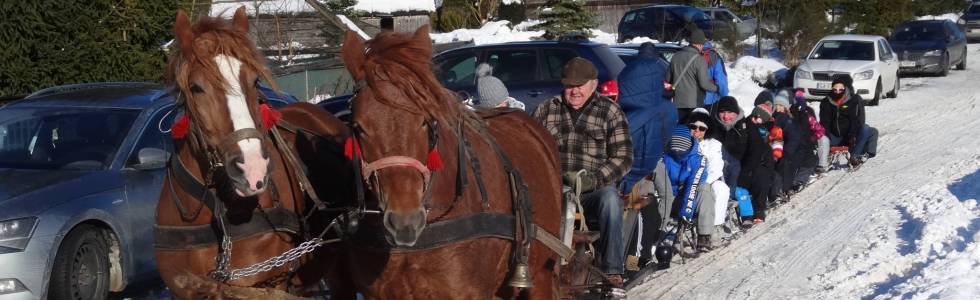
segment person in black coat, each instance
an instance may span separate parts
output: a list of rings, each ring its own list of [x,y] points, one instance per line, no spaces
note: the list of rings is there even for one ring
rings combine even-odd
[[[859,165],[867,158],[873,158],[876,154],[878,130],[867,125],[865,121],[865,111],[863,99],[853,91],[850,76],[840,76],[833,79],[831,94],[823,99],[820,105],[820,121],[824,128],[832,146],[848,146],[851,157],[849,162],[853,168]],[[820,150],[829,152],[829,148]]]
[[[710,137],[722,143],[723,147],[722,153],[725,165],[723,171],[723,180],[731,189],[733,199],[735,189],[741,169],[741,160],[745,152],[748,140],[748,120],[745,119],[736,99],[730,96],[724,96],[717,102],[710,107],[710,113],[711,117],[708,132],[711,136]]]
[[[796,159],[799,155],[801,141],[803,133],[796,123],[806,122],[806,118],[801,121],[796,120],[790,110],[791,106],[790,94],[789,90],[780,90],[774,98],[773,126],[781,129],[783,138],[782,143],[782,151],[780,155],[774,154],[774,159],[776,159],[774,180],[771,193],[772,200],[776,200],[787,201],[788,192],[791,191],[799,168],[799,163]]]
[[[772,120],[771,112],[758,105],[748,118],[746,134],[747,140],[744,153],[741,159],[741,169],[738,179],[738,186],[746,188],[751,195],[754,213],[752,224],[761,223],[765,220],[769,197],[773,181],[775,163],[771,147],[768,140],[768,135]]]

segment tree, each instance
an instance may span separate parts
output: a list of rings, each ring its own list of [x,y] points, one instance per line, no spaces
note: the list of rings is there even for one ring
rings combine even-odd
[[[586,34],[591,36],[590,29],[594,28],[599,25],[597,14],[588,10],[584,6],[585,0],[549,0],[539,14],[540,18],[543,22],[533,27],[534,30],[545,30],[544,39],[556,39],[565,34],[577,32]]]
[[[167,55],[163,45],[172,39],[171,30],[178,2],[162,0],[133,1],[129,0],[92,0],[88,1],[4,1],[0,8],[0,50],[0,96],[22,95],[39,89],[62,84],[101,81],[159,81],[162,77]]]

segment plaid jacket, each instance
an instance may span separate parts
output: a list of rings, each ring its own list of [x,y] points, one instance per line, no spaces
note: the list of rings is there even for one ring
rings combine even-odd
[[[632,143],[625,115],[619,105],[608,98],[594,93],[591,100],[582,110],[578,120],[573,124],[570,107],[564,103],[561,94],[540,103],[532,116],[540,121],[557,140],[561,164],[563,172],[585,169],[596,175],[597,187],[616,184],[631,168],[633,157]]]

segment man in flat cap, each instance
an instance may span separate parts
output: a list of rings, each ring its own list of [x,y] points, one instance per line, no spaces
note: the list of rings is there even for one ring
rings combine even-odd
[[[603,255],[601,267],[613,284],[622,284],[624,269],[624,246],[622,232],[622,204],[616,188],[617,183],[629,170],[633,161],[632,145],[625,115],[619,105],[608,98],[597,93],[597,70],[589,60],[577,57],[568,61],[563,68],[561,81],[564,86],[563,93],[541,103],[533,114],[554,136],[557,142],[564,183],[572,187],[576,177],[580,177],[583,192],[581,199],[587,216],[598,218],[601,235],[600,245]]]

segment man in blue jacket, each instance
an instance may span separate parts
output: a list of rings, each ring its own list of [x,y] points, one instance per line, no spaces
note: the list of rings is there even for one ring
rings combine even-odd
[[[658,163],[661,159],[673,126],[678,123],[676,107],[663,95],[664,88],[663,84],[667,70],[667,63],[662,59],[654,45],[648,42],[641,45],[639,50],[638,57],[621,71],[618,77],[620,92],[619,104],[626,116],[633,145],[633,163],[629,173],[622,179],[620,186],[622,192],[629,193],[636,182],[653,172]]]
[[[706,91],[704,102],[705,108],[717,102],[721,97],[728,96],[729,92],[727,74],[725,67],[725,61],[713,47],[712,42],[705,42],[702,52],[708,67],[708,75],[717,86],[718,90],[716,92],[710,91]]]

